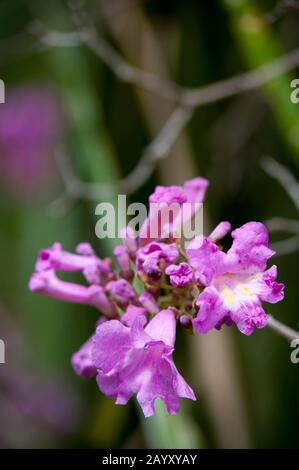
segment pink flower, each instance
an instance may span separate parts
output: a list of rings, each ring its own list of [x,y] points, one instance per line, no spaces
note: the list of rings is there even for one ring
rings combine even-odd
[[[93,363],[92,356],[92,336],[82,345],[78,352],[77,352],[72,355],[71,362],[74,369],[77,374],[86,379],[90,379],[96,375],[97,370]]]
[[[232,232],[233,244],[227,253],[220,251],[218,247],[207,238],[201,239],[194,239],[187,250],[188,257],[201,283],[206,287],[196,300],[199,311],[193,323],[199,333],[205,333],[214,328],[220,328],[222,324],[235,324],[242,333],[249,335],[253,332],[254,327],[261,328],[267,324],[267,316],[262,307],[262,301],[276,303],[283,299],[283,293],[284,285],[276,282],[277,271],[276,266],[266,270],[267,261],[274,253],[268,246],[268,232],[263,224],[255,222],[250,222]]]
[[[126,246],[122,245],[117,245],[114,249],[113,253],[119,266],[120,270],[120,276],[124,278],[130,280],[134,277],[134,273],[131,268],[130,254],[128,249]]]
[[[126,228],[122,229],[121,234],[122,239],[125,246],[128,250],[130,254],[131,257],[134,258],[138,247],[137,238],[137,237],[134,231],[131,227],[127,226]]]
[[[40,251],[36,265],[36,271],[39,272],[48,269],[53,269],[65,272],[81,272],[90,284],[105,284],[109,279],[113,279],[114,275],[111,269],[109,260],[103,260],[97,257],[88,243],[81,243],[76,250],[78,254],[75,254],[64,251],[60,243],[54,243],[52,247]]]
[[[178,186],[166,186],[168,187],[161,186],[157,186],[154,193],[149,197],[149,203],[164,203],[168,205],[177,203],[182,204],[187,201],[187,197],[182,187]]]
[[[137,301],[137,297],[136,293],[130,283],[124,279],[117,279],[119,280],[109,282],[106,287],[107,290],[113,299],[120,307],[125,308],[131,303]]]
[[[137,238],[129,226],[123,232],[123,245],[118,245],[113,251],[119,270],[113,271],[110,259],[99,259],[88,243],[82,243],[77,246],[75,255],[65,251],[59,243],[40,251],[36,265],[36,271],[30,279],[29,288],[33,291],[61,300],[93,306],[104,314],[94,333],[72,357],[72,366],[78,374],[86,378],[96,375],[99,388],[105,395],[116,398],[116,404],[125,404],[135,394],[146,418],[153,415],[156,397],[163,400],[169,413],[174,414],[178,412],[181,398],[195,399],[194,393],[179,373],[174,364],[173,355],[176,332],[176,322],[185,329],[205,333],[214,328],[219,329],[223,324],[236,326],[243,334],[250,335],[254,329],[264,327],[268,320],[262,306],[263,301],[274,303],[283,299],[284,285],[276,282],[277,270],[275,265],[267,270],[267,261],[274,253],[268,246],[268,232],[262,223],[250,222],[232,232],[233,244],[226,253],[215,244],[231,231],[230,222],[221,222],[208,237],[198,236],[192,240],[185,252],[174,240],[176,225],[184,222],[183,203],[195,204],[203,200],[209,182],[201,178],[195,178],[182,186],[158,187],[150,198],[150,202],[161,204],[165,210],[171,204],[178,204],[178,213],[168,224],[173,230],[163,242],[163,225],[151,210],[143,230],[156,223],[159,232],[156,240]],[[89,285],[84,285],[63,281],[57,277],[56,271],[81,272]],[[194,217],[191,209],[187,217]],[[132,281],[135,275],[136,287]]]
[[[129,327],[131,327],[134,322],[136,318],[136,317],[143,316],[144,319],[146,319],[147,315],[146,309],[142,307],[140,307],[133,305],[129,305],[126,310],[126,311],[121,317],[121,322],[125,325]]]
[[[192,269],[188,263],[184,262],[183,262],[178,265],[171,265],[166,268],[166,274],[170,276],[170,284],[176,287],[184,287],[190,283],[195,281],[195,277]]]
[[[198,209],[197,205],[203,202],[209,182],[204,178],[198,177],[184,183],[183,187],[177,186],[171,186],[167,187],[161,186],[157,186],[154,193],[149,198],[150,207],[149,210],[149,215],[141,227],[139,240],[141,247],[152,241],[167,238],[176,237],[177,232],[180,232],[181,228],[188,220],[192,218]],[[188,206],[186,211],[186,203]]]
[[[177,247],[175,243],[168,244],[159,242],[151,242],[143,248],[140,248],[137,252],[136,265],[138,273],[147,277],[151,281],[156,281],[160,279],[164,268],[170,264],[175,262],[179,256]]]
[[[146,291],[139,296],[139,300],[140,302],[146,310],[148,312],[153,315],[157,314],[159,312],[159,308],[155,298],[150,292]]]
[[[33,292],[38,292],[49,297],[75,303],[89,305],[95,307],[105,315],[112,318],[117,316],[116,306],[109,300],[104,290],[103,286],[97,285],[92,285],[87,287],[79,284],[64,281],[59,279],[53,269],[48,269],[33,274],[29,282],[29,289]]]
[[[194,393],[178,372],[173,362],[172,355],[174,348],[176,323],[174,312],[170,309],[159,312],[144,329],[145,319],[141,316],[137,316],[130,329],[120,322],[112,320],[101,325],[97,328],[93,341],[93,361],[98,370],[97,382],[100,389],[105,395],[116,398],[116,404],[126,404],[135,393],[145,416],[150,418],[154,413],[154,403],[156,398],[163,399],[169,414],[175,414],[179,411],[180,405],[179,398],[195,399]]]
[[[215,243],[219,241],[227,235],[231,230],[231,225],[229,222],[225,221],[221,222],[220,222],[211,233],[209,236],[209,239]]]

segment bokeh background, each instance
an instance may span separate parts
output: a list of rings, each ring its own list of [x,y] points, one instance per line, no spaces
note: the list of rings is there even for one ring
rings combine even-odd
[[[136,166],[175,108],[172,97],[162,96],[124,80],[124,69],[115,68],[114,51],[125,61],[162,79],[168,91],[174,83],[182,87],[200,87],[256,68],[299,47],[299,2],[232,0],[91,0],[84,2],[1,0],[0,31],[0,77],[6,84],[6,104],[0,104],[0,260],[0,337],[6,342],[6,364],[0,364],[0,447],[135,448],[299,447],[299,366],[290,362],[290,344],[269,330],[256,331],[250,339],[228,328],[204,337],[192,337],[180,331],[175,357],[179,367],[199,398],[196,403],[185,403],[179,416],[169,418],[159,405],[156,418],[144,420],[133,401],[126,407],[117,406],[100,394],[94,381],[84,382],[71,370],[70,357],[92,331],[98,313],[90,308],[62,303],[29,293],[27,285],[39,249],[60,240],[70,252],[82,240],[92,242],[100,256],[109,255],[116,240],[97,240],[94,233],[96,203],[113,200],[113,186],[94,186],[101,192],[95,200],[76,187],[72,175],[91,183],[111,182],[128,175]],[[285,189],[263,169],[264,156],[269,156],[282,164],[296,179],[299,165],[299,106],[290,102],[290,82],[299,72],[294,66],[292,71],[255,90],[196,108],[165,157],[160,159],[142,181],[135,178],[128,200],[145,202],[156,184],[178,184],[196,175],[206,176],[211,182],[205,209],[206,232],[220,220],[230,220],[235,227],[250,220],[264,221],[272,217],[299,219],[298,210]],[[268,312],[296,329],[298,322],[298,281],[299,243],[296,235],[290,246],[281,245],[276,261],[279,268],[279,279],[286,283],[286,300],[278,305],[268,305]],[[94,48],[82,43],[77,28],[91,34]],[[271,234],[271,241],[283,240],[290,235],[282,232]],[[73,12],[85,10],[81,25]],[[56,32],[77,31],[69,36]]]

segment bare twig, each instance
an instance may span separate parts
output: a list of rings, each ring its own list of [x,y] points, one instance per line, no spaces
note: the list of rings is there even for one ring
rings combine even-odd
[[[267,220],[265,223],[270,231],[273,232],[277,232],[282,231],[299,235],[299,220],[288,219],[279,217],[273,217],[273,218]]]
[[[279,0],[275,7],[274,7],[272,11],[266,15],[266,18],[269,23],[274,23],[282,17],[289,11],[299,12],[299,2],[296,0]]]
[[[283,2],[284,6],[288,9],[299,11],[299,4],[298,0],[283,0]]]
[[[291,341],[295,339],[299,339],[299,332],[287,326],[275,319],[270,315],[268,317],[268,324],[267,326],[280,335],[286,338]]]
[[[132,193],[142,186],[152,173],[158,160],[167,156],[172,146],[187,123],[192,117],[195,108],[258,88],[272,79],[296,67],[299,63],[299,48],[288,54],[256,70],[194,90],[179,87],[167,81],[162,80],[154,75],[140,70],[128,64],[103,38],[99,38],[94,30],[82,27],[78,32],[66,33],[51,31],[41,37],[44,44],[60,47],[72,47],[83,43],[88,45],[114,72],[122,81],[134,84],[163,97],[179,103],[178,107],[170,117],[162,130],[150,145],[146,148],[140,161],[131,174],[117,182],[96,184],[82,183],[78,180],[74,190],[79,198],[98,199],[109,195],[119,190],[126,193]],[[299,206],[299,193],[298,195],[298,208]]]
[[[50,31],[42,35],[40,39],[45,45],[59,47],[72,47],[82,44],[87,45],[92,51],[96,53],[107,66],[112,69],[117,77],[124,82],[133,84],[164,98],[174,102],[179,103],[184,106],[194,108],[223,100],[236,95],[257,89],[276,78],[294,69],[299,66],[299,47],[290,52],[254,70],[205,86],[192,89],[180,86],[170,81],[164,80],[150,73],[139,69],[126,62],[113,47],[97,34],[95,30],[90,27],[82,27],[76,32],[68,32]]]
[[[69,32],[50,31],[40,36],[40,39],[44,45],[52,47],[74,47],[80,45],[85,45],[97,55],[114,73],[121,81],[137,86],[157,95],[174,102],[179,102],[181,99],[181,87],[170,81],[164,80],[151,73],[141,70],[131,65],[123,59],[119,53],[102,37],[100,37],[91,23],[88,27],[82,23],[82,15],[77,13],[74,17],[78,27],[77,31]]]
[[[281,256],[290,254],[299,250],[299,236],[297,235],[284,240],[279,241],[271,244],[271,249],[272,249],[276,252],[276,256]]]
[[[55,31],[49,31],[42,35],[41,34],[40,40],[43,45],[50,47],[76,47],[82,45],[82,41],[77,31],[69,32],[58,31],[54,30]]]
[[[183,96],[183,103],[190,106],[200,106],[218,101],[246,92],[259,88],[272,80],[282,75],[299,66],[299,48],[298,48],[269,63],[262,66],[255,70],[227,79],[190,91],[186,91]]]
[[[277,242],[272,244],[271,248],[276,252],[278,256],[285,255],[295,252],[299,249],[299,221],[278,217],[267,220],[266,224],[270,231],[273,232],[282,231],[295,234],[295,236]],[[263,168],[268,174],[279,182],[294,203],[299,212],[299,185],[297,181],[290,171],[286,167],[270,157],[267,157],[263,159],[261,164]]]
[[[145,150],[139,162],[132,172],[123,179],[115,181],[102,183],[90,183],[81,181],[74,172],[64,150],[60,148],[56,150],[56,160],[65,188],[65,194],[62,194],[58,199],[51,203],[50,210],[56,215],[60,215],[59,204],[62,203],[64,207],[69,207],[70,200],[82,199],[97,200],[102,200],[106,197],[110,197],[118,193],[132,194],[147,180],[154,170],[157,161],[165,157],[169,152],[178,136],[192,114],[189,108],[178,107],[169,118],[165,125],[157,136]]]
[[[278,181],[285,190],[290,197],[294,203],[299,212],[299,185],[297,181],[290,171],[287,168],[270,157],[267,157],[262,160],[262,166],[265,171],[271,176]]]
[[[115,74],[121,81],[135,85],[171,101],[177,104],[177,107],[162,129],[150,145],[146,147],[139,162],[133,171],[122,180],[104,183],[88,183],[80,181],[68,168],[66,172],[65,164],[59,165],[62,171],[68,197],[72,199],[80,198],[95,199],[99,200],[119,192],[130,194],[136,191],[150,177],[156,166],[156,162],[166,157],[180,134],[193,115],[195,108],[246,92],[260,87],[275,78],[299,66],[299,48],[255,70],[237,76],[195,89],[184,88],[170,81],[164,80],[148,72],[138,69],[130,64],[101,36],[97,32],[91,19],[86,12],[81,9],[72,9],[72,14],[78,31],[66,32],[51,31],[40,34],[40,40],[45,46],[56,47],[75,47],[81,44],[88,46]],[[297,193],[295,186],[291,185],[292,198],[299,209],[299,188]]]

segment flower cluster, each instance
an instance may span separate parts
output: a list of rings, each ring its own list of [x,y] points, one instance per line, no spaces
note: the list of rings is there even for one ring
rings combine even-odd
[[[161,229],[161,238],[149,239],[147,235],[149,225],[159,223],[150,212],[138,237],[129,226],[123,232],[123,244],[114,248],[114,256],[119,269],[113,269],[112,260],[98,258],[89,244],[82,243],[76,247],[76,254],[65,252],[59,242],[40,252],[29,286],[31,290],[59,299],[93,306],[101,313],[93,334],[72,358],[73,369],[81,376],[88,379],[94,376],[100,389],[105,395],[116,398],[116,404],[126,404],[135,393],[146,418],[153,415],[155,399],[159,398],[163,400],[170,415],[178,412],[181,398],[195,399],[193,391],[180,374],[173,361],[173,356],[177,325],[198,333],[206,333],[213,328],[220,329],[222,325],[235,325],[244,335],[250,335],[254,329],[264,327],[268,320],[262,306],[263,301],[274,303],[282,300],[284,285],[276,282],[276,265],[267,270],[267,260],[275,254],[268,246],[268,234],[264,225],[257,222],[250,222],[232,232],[229,222],[221,222],[209,236],[196,236],[184,250],[180,239],[170,235],[166,240]],[[166,205],[176,202],[182,206],[186,202],[203,202],[208,183],[204,178],[195,178],[182,186],[158,187],[149,201]],[[79,270],[85,279],[85,286],[59,280],[56,271],[74,272]],[[225,253],[219,246],[219,241],[230,232],[233,240],[231,248]]]

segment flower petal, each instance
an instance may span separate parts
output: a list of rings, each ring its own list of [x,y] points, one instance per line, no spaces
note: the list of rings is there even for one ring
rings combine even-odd
[[[95,366],[103,372],[108,373],[116,367],[119,361],[122,361],[125,354],[131,347],[131,340],[130,329],[125,326],[118,320],[112,320],[101,324],[96,328],[96,333],[93,338],[92,358]]]
[[[193,324],[196,330],[200,333],[206,333],[214,328],[220,328],[222,324],[226,322],[229,316],[229,311],[224,305],[223,300],[220,295],[217,289],[213,287],[207,287],[199,296],[197,300],[196,304],[199,308],[198,314],[193,321]]]
[[[213,277],[221,275],[226,269],[226,254],[219,250],[219,248],[211,241],[206,237],[197,237],[191,242],[186,250],[187,255],[191,265],[196,271],[196,273],[203,284],[207,286],[212,282]]]
[[[82,345],[78,352],[77,352],[72,355],[71,362],[74,369],[77,374],[84,378],[89,379],[93,377],[96,374],[97,370],[92,359],[92,345],[93,347],[92,336]]]
[[[156,315],[154,317],[145,328],[145,332],[154,340],[159,341],[163,341],[167,345],[173,347],[175,342],[176,334],[176,323],[175,314],[173,310],[170,308],[161,311]]]
[[[231,248],[227,253],[228,272],[233,272],[241,269],[246,270],[251,269],[253,272],[259,270],[263,271],[266,267],[268,259],[276,253],[268,247],[269,238],[267,229],[262,223],[256,222],[249,222],[232,232],[233,243]]]
[[[250,302],[242,304],[236,311],[231,312],[231,318],[238,328],[240,332],[248,336],[251,335],[255,328],[264,328],[267,324],[268,318],[260,304],[261,303],[248,303]]]

